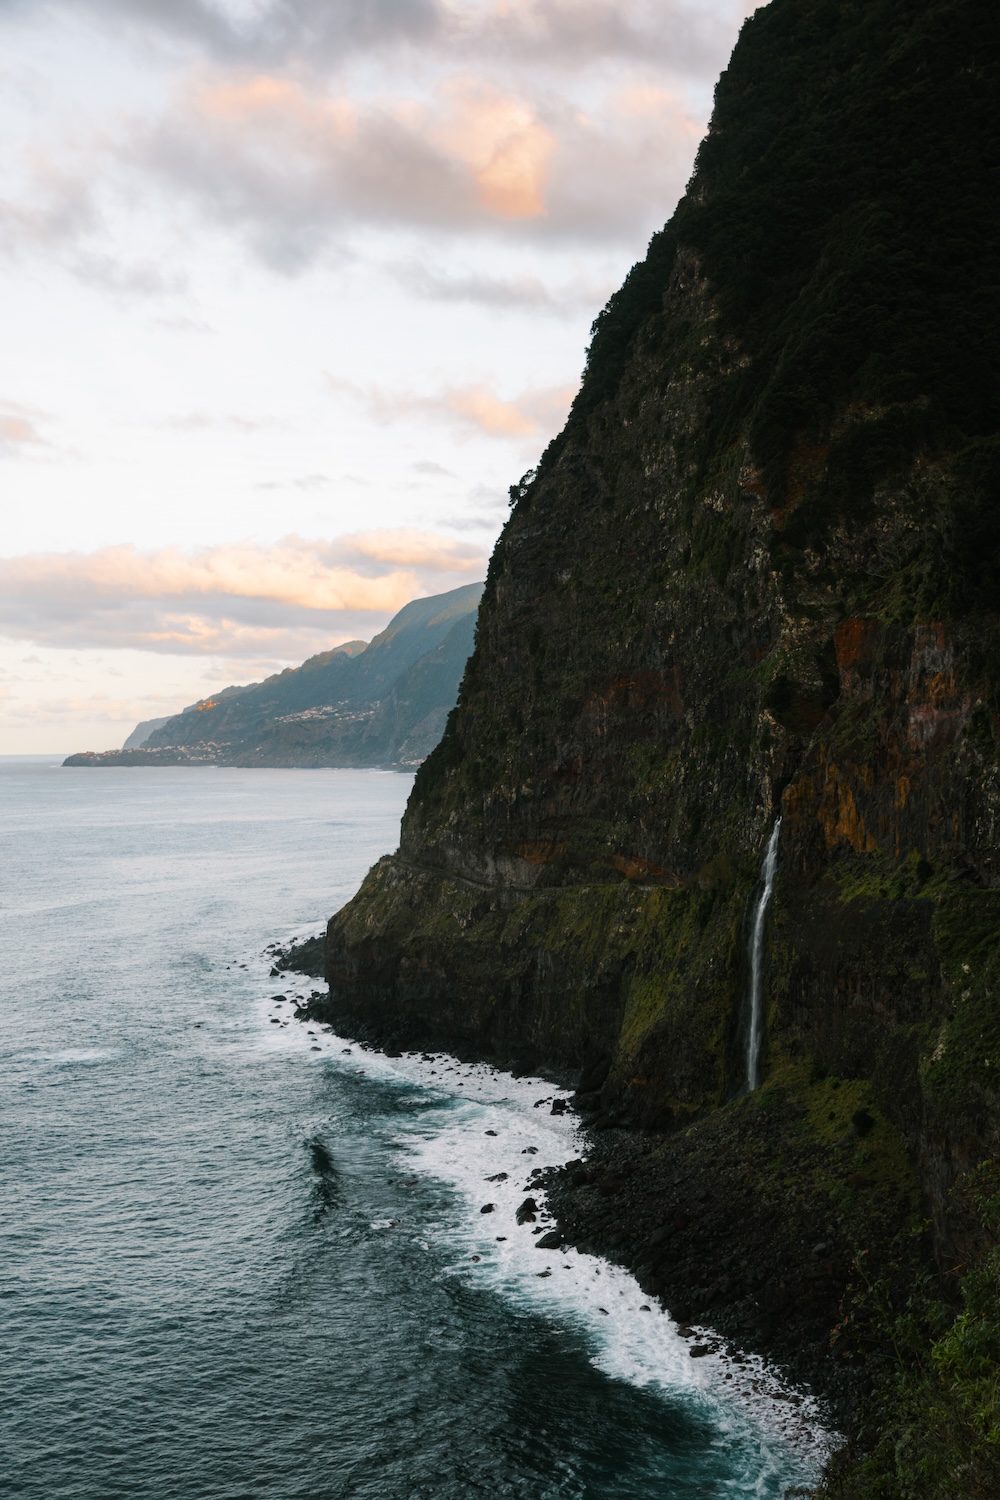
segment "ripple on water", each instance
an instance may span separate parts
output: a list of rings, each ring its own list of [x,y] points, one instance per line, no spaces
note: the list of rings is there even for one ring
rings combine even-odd
[[[316,1025],[303,1029],[272,995],[309,993],[253,957],[277,931],[299,929],[347,899],[378,854],[395,845],[409,778],[354,772],[16,771],[0,766],[0,842],[18,940],[7,957],[12,1003],[0,1011],[5,1063],[4,1165],[13,1209],[0,1278],[5,1314],[5,1484],[22,1499],[226,1500],[258,1494],[272,1500],[497,1500],[673,1500],[754,1494],[769,1500],[813,1474],[822,1438],[779,1428],[772,1378],[762,1368],[735,1399],[721,1353],[692,1362],[668,1317],[644,1306],[628,1275],[591,1257],[537,1251],[530,1226],[513,1220],[533,1169],[579,1153],[572,1119],[534,1106],[552,1087],[437,1058],[382,1058]]]

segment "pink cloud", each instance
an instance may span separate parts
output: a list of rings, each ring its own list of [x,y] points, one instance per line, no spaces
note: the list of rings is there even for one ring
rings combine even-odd
[[[38,426],[38,413],[31,409],[9,402],[0,404],[0,455],[18,456],[30,450],[47,447],[47,443]]]
[[[331,388],[362,402],[376,421],[387,424],[414,419],[444,421],[491,437],[520,440],[545,437],[558,429],[565,418],[578,388],[577,384],[528,390],[506,400],[485,384],[449,388],[430,396],[404,391],[387,391],[378,387],[365,387],[331,376],[328,380]]]
[[[193,197],[217,220],[248,231],[258,251],[275,264],[290,269],[319,255],[338,233],[357,224],[607,240],[629,238],[663,219],[683,188],[695,143],[703,128],[679,99],[662,89],[613,90],[589,113],[547,91],[537,97],[469,73],[445,77],[428,93],[355,98],[303,80],[262,73],[250,76],[198,75],[154,126],[134,128],[130,159]]]
[[[486,560],[481,549],[440,534],[403,530],[365,532],[331,541],[313,541],[293,536],[267,547],[245,542],[192,551],[171,547],[144,553],[127,544],[88,553],[38,553],[0,560],[0,634],[47,645],[135,647],[154,651],[295,658],[330,642],[378,629],[410,599],[442,592],[483,576]]]

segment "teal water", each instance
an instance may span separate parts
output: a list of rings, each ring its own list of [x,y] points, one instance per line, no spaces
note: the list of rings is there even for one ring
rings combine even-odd
[[[309,927],[348,898],[377,855],[394,846],[410,778],[383,773],[165,769],[65,770],[51,763],[0,762],[0,851],[7,936],[1,1017],[3,1254],[0,1260],[0,1493],[22,1497],[334,1500],[449,1500],[469,1496],[599,1500],[778,1495],[814,1474],[822,1445],[760,1368],[734,1382],[721,1359],[692,1361],[667,1316],[647,1306],[627,1275],[586,1256],[541,1253],[512,1219],[534,1166],[579,1154],[572,1122],[535,1105],[552,1087],[434,1059],[388,1060],[288,1018],[296,983],[269,979],[265,944]]]

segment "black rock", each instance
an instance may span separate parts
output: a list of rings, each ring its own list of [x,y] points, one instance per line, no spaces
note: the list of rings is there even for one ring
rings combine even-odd
[[[481,1214],[487,1214],[495,1212],[495,1204],[489,1203],[482,1206],[480,1210]]]
[[[605,1082],[610,1071],[611,1058],[602,1058],[589,1065],[583,1071],[577,1085],[577,1093],[587,1093],[599,1090]]]
[[[542,1235],[536,1242],[535,1249],[552,1250],[556,1250],[562,1247],[564,1240],[562,1235],[557,1231],[551,1231]]]
[[[528,1196],[523,1202],[516,1212],[516,1222],[520,1225],[530,1222],[534,1222],[537,1210],[537,1204],[534,1198]]]

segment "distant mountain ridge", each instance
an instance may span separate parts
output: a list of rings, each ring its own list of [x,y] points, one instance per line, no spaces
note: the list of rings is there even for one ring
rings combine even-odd
[[[370,643],[351,641],[258,683],[226,688],[168,718],[139,724],[120,750],[70,755],[65,766],[197,764],[290,767],[350,766],[415,767],[428,755],[441,737],[472,648],[483,583],[473,583],[441,595],[410,601]]]
[[[152,733],[170,721],[171,715],[144,721],[140,721],[132,732],[123,743],[122,749],[127,750],[139,748],[145,744]]]

